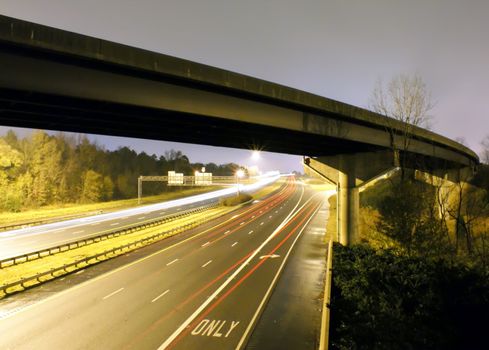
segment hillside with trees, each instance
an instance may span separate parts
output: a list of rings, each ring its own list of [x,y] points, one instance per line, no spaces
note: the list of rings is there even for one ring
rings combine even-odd
[[[489,136],[482,141],[481,163],[475,173],[451,169],[451,176],[417,171],[411,167],[405,154],[411,145],[410,133],[413,126],[429,127],[431,104],[429,93],[420,77],[400,75],[391,80],[386,86],[379,83],[372,97],[372,110],[406,123],[401,133],[400,142],[394,143],[394,129],[390,127],[392,152],[399,155],[397,163],[398,172],[370,187],[364,188],[360,195],[359,242],[349,247],[336,244],[334,250],[330,334],[330,346],[334,349],[488,349],[485,330],[489,320]]]
[[[46,205],[72,203],[92,203],[111,200],[133,198],[137,196],[137,178],[141,175],[166,175],[170,169],[189,175],[203,166],[215,175],[232,175],[238,166],[232,163],[224,165],[193,163],[180,151],[173,150],[165,151],[163,156],[149,155],[144,152],[138,153],[128,147],[124,147],[111,151],[91,141],[84,135],[73,136],[62,133],[51,135],[43,131],[35,131],[29,136],[20,139],[15,132],[10,130],[6,135],[0,138],[0,191],[2,195],[0,202],[0,211],[10,211],[15,212],[30,208],[38,208]],[[161,183],[149,183],[145,188],[145,195],[157,194],[170,189]]]

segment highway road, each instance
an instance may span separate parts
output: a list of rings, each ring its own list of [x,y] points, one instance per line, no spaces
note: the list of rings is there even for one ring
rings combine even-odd
[[[263,200],[226,215],[203,228],[171,239],[156,252],[13,312],[0,319],[0,349],[233,349],[243,347],[267,300],[293,246],[326,197],[312,191],[291,179],[279,192]]]
[[[59,222],[2,232],[0,234],[0,260],[68,243],[98,235],[105,232],[131,227],[167,217],[179,213],[218,202],[221,196],[236,192],[236,188],[225,189],[156,204],[143,206],[110,213]],[[243,185],[242,190],[254,190],[278,179],[272,178],[252,185]]]

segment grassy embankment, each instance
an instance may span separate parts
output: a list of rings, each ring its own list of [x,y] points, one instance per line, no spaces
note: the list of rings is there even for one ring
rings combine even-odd
[[[0,270],[0,285],[4,285],[13,283],[23,278],[52,270],[63,266],[110,250],[154,235],[159,233],[169,231],[187,225],[195,225],[204,218],[208,221],[223,215],[236,209],[235,207],[220,206],[220,207],[210,209],[198,214],[176,220],[157,226],[92,244],[71,250],[27,262],[17,265],[10,266]],[[278,190],[282,185],[284,181],[277,181],[254,194],[253,198],[261,198]],[[53,279],[62,275],[82,269],[89,265],[99,262],[93,258],[93,261],[80,264],[76,267],[72,267],[66,272],[61,271],[54,276],[49,276],[43,277],[42,282]],[[164,239],[184,231],[184,228],[167,234],[157,240]],[[108,259],[122,254],[126,254],[129,250],[124,250],[101,259],[102,260]],[[20,291],[24,289],[20,285],[9,290],[9,292]],[[34,281],[30,284],[24,285],[27,287],[38,283]],[[5,296],[0,291],[0,298]]]
[[[21,224],[26,222],[55,220],[57,218],[63,219],[64,217],[90,215],[101,212],[110,212],[138,206],[137,198],[129,199],[87,204],[78,204],[74,203],[70,204],[51,205],[36,209],[29,209],[19,212],[4,212],[0,213],[0,226]],[[143,197],[142,204],[152,204],[213,191],[223,188],[221,187],[200,187],[198,188],[190,188],[179,191],[165,193],[153,196]]]
[[[389,190],[387,180],[361,193],[360,226],[360,244],[347,247],[336,244],[334,250],[330,334],[330,348],[336,349],[482,349],[487,347],[485,328],[489,321],[489,276],[487,270],[460,261],[438,257],[410,256],[403,254],[398,242],[378,232],[377,226],[381,219],[379,204],[383,197]],[[449,219],[447,225],[455,225]],[[335,204],[336,198],[332,197],[331,201]]]

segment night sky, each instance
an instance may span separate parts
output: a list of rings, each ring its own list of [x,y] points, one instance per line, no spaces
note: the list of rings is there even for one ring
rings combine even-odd
[[[191,60],[282,84],[362,107],[368,108],[369,97],[376,81],[381,78],[385,81],[400,73],[421,75],[435,101],[433,131],[452,138],[464,138],[468,146],[479,153],[480,142],[489,132],[489,1],[485,0],[248,0],[171,0],[83,0],[0,0],[0,10],[2,14]],[[232,161],[248,165],[250,152],[246,151],[170,143],[152,142],[101,136],[95,138],[110,150],[122,145],[129,145],[138,151],[161,154],[168,148],[180,149],[194,161],[223,163]],[[265,154],[261,161],[264,169],[273,167],[282,170],[300,170],[299,157]]]

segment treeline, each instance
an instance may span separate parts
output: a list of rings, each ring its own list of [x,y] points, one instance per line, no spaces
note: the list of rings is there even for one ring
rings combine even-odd
[[[10,130],[6,135],[0,138],[0,197],[0,211],[19,211],[25,208],[38,207],[51,204],[70,203],[86,203],[137,197],[137,178],[141,175],[166,175],[170,169],[189,175],[205,165],[207,171],[217,175],[232,175],[238,166],[232,163],[224,165],[193,163],[180,151],[170,150],[165,152],[163,156],[149,155],[144,152],[138,153],[125,146],[114,151],[108,151],[101,146],[92,142],[84,134],[75,136],[64,134],[50,135],[43,131],[35,131],[29,137],[19,138],[15,132]],[[161,183],[149,183],[144,189],[145,195],[156,194],[168,189]]]

